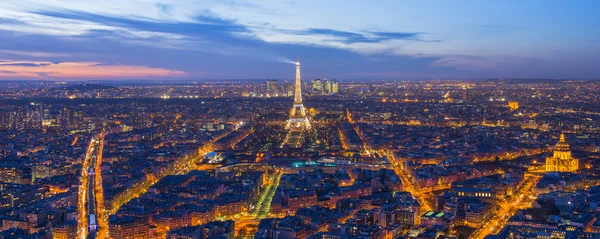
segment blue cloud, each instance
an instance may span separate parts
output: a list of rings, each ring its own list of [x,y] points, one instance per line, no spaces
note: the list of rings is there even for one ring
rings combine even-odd
[[[408,40],[416,40],[421,33],[413,32],[378,32],[378,31],[362,33],[334,30],[335,29],[326,29],[313,28],[302,31],[294,31],[290,33],[301,35],[323,35],[336,37],[341,38],[341,41],[345,43],[372,43],[381,42],[387,40],[399,39]]]
[[[205,40],[214,40],[220,42],[229,42],[241,39],[238,33],[251,33],[252,31],[247,27],[234,21],[217,17],[207,11],[195,17],[196,22],[192,23],[163,23],[124,18],[119,18],[82,12],[74,12],[36,12],[36,14],[67,19],[84,20],[99,23],[105,25],[143,31],[176,34],[188,37],[200,37]],[[286,34],[299,35],[323,35],[337,37],[344,43],[375,43],[384,41],[397,39],[408,40],[419,40],[420,32],[396,32],[374,31],[357,32],[343,31],[332,29],[314,28],[304,30],[273,29]],[[156,6],[162,11],[169,11],[169,6],[162,4]]]
[[[255,39],[229,37],[224,44],[216,45],[216,49],[231,47],[232,54],[224,54],[208,51],[193,51],[163,48],[148,50],[148,46],[132,44],[125,45],[118,42],[98,37],[108,32],[94,32],[84,36],[68,37],[38,36],[34,38],[23,35],[13,35],[4,39],[4,43],[9,44],[13,50],[25,50],[45,52],[71,52],[69,56],[46,59],[50,61],[75,61],[104,62],[108,64],[142,65],[152,67],[161,67],[189,72],[189,79],[207,79],[207,77],[194,74],[201,71],[217,72],[208,79],[247,79],[268,78],[293,79],[294,69],[287,64],[278,63],[269,59],[279,56],[285,56],[291,59],[299,57],[305,67],[302,74],[306,79],[317,78],[332,78],[336,76],[343,79],[353,79],[366,77],[348,75],[348,69],[358,72],[372,72],[396,70],[410,73],[425,71],[440,75],[445,72],[453,72],[453,68],[435,67],[430,67],[431,63],[438,59],[434,57],[426,57],[414,58],[406,56],[378,56],[378,61],[371,61],[365,60],[365,55],[341,49],[311,45],[300,45],[281,43],[270,43]],[[9,36],[4,32],[0,31],[0,35]],[[202,45],[207,43],[202,42],[197,44]]]
[[[162,12],[166,14],[170,14],[171,10],[171,5],[167,4],[160,3],[156,3],[155,6]]]
[[[51,64],[49,63],[10,63],[4,64],[0,63],[0,66],[17,66],[32,67],[47,66]]]
[[[24,24],[24,22],[14,19],[0,17],[0,24]]]
[[[246,27],[229,20],[218,18],[213,16],[208,12],[195,17],[196,22],[192,23],[172,23],[145,21],[133,19],[114,17],[82,12],[71,12],[34,12],[37,14],[65,19],[82,20],[99,23],[103,25],[141,31],[176,34],[189,37],[202,37],[206,39],[220,39],[233,37],[233,33],[250,32]],[[168,11],[168,6],[162,6],[158,7],[163,10]]]

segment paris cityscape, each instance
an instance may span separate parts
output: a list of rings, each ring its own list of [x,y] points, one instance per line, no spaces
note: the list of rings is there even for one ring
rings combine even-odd
[[[540,61],[510,57],[510,63],[487,57],[436,53],[431,55],[361,52],[409,41],[425,44],[446,44],[446,40],[430,40],[436,33],[341,30],[320,28],[318,20],[304,30],[282,28],[289,12],[325,4],[290,1],[263,5],[246,1],[220,2],[201,11],[198,3],[158,1],[109,2],[114,8],[95,2],[25,1],[0,3],[0,33],[9,46],[0,45],[0,238],[31,239],[151,239],[255,238],[260,239],[598,239],[600,233],[600,70],[585,61],[564,57],[555,62],[539,54]],[[535,14],[541,18],[561,12],[580,18],[599,19],[593,10],[600,6],[590,1],[587,10],[569,12],[578,6],[550,4]],[[546,39],[539,49],[575,51],[559,39]],[[492,3],[502,7],[535,8],[546,1]],[[373,11],[389,14],[384,8],[350,3],[347,11]],[[571,54],[591,61],[600,54],[597,47]],[[215,52],[188,49],[193,40],[220,49]],[[477,3],[464,1],[459,12],[470,13],[467,9],[487,9]],[[253,14],[274,17],[268,24],[251,22]],[[243,53],[242,46],[249,46],[263,58]],[[599,34],[590,33],[573,40],[598,39]],[[505,54],[511,54],[529,43],[519,42]],[[348,16],[331,15],[332,19],[350,20]],[[378,23],[374,14],[364,23]],[[407,1],[413,8],[425,7]],[[189,9],[195,18],[186,18]],[[388,1],[392,8],[404,9]],[[206,41],[195,37],[209,35]],[[250,40],[241,33],[253,34]]]

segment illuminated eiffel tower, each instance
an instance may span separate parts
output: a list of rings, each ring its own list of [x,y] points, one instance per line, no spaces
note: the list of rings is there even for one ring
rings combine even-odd
[[[290,111],[290,117],[287,122],[286,129],[297,131],[307,130],[311,129],[311,125],[308,119],[305,108],[304,108],[302,100],[302,89],[300,73],[300,62],[296,60],[296,71],[295,90],[293,107]]]
[[[287,146],[291,148],[301,148],[304,134],[304,132],[311,129],[311,125],[307,116],[302,100],[302,88],[300,73],[300,62],[296,60],[296,72],[295,91],[293,107],[290,111],[290,115],[285,128],[289,130],[289,131],[285,138],[281,147]]]

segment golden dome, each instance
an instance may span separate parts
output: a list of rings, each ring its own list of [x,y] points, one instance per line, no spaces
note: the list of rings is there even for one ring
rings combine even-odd
[[[560,151],[570,151],[570,145],[566,142],[564,133],[561,133],[559,141],[556,145],[555,148],[555,150]]]

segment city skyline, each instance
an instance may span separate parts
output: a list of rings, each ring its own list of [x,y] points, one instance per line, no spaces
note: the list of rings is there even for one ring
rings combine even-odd
[[[0,87],[0,178],[0,238],[45,239],[97,238],[134,239],[282,238],[415,239],[432,238],[507,239],[546,236],[550,229],[556,238],[598,238],[600,234],[597,210],[600,176],[600,81],[548,80],[515,81],[503,80],[452,80],[365,82],[342,82],[316,79],[301,84],[300,62],[296,62],[296,82],[272,80],[254,81],[107,84],[101,83],[27,81],[7,82]]]
[[[192,80],[225,79],[293,79],[286,62],[297,57],[303,61],[305,79],[329,78],[356,80],[454,79],[511,78],[599,79],[600,71],[593,64],[599,60],[600,46],[599,18],[595,11],[600,8],[600,3],[592,1],[567,2],[555,1],[482,1],[438,2],[432,1],[406,2],[388,1],[375,4],[341,1],[270,1],[258,3],[242,1],[116,1],[7,1],[0,4],[0,33],[3,44],[0,48],[0,80]]]

